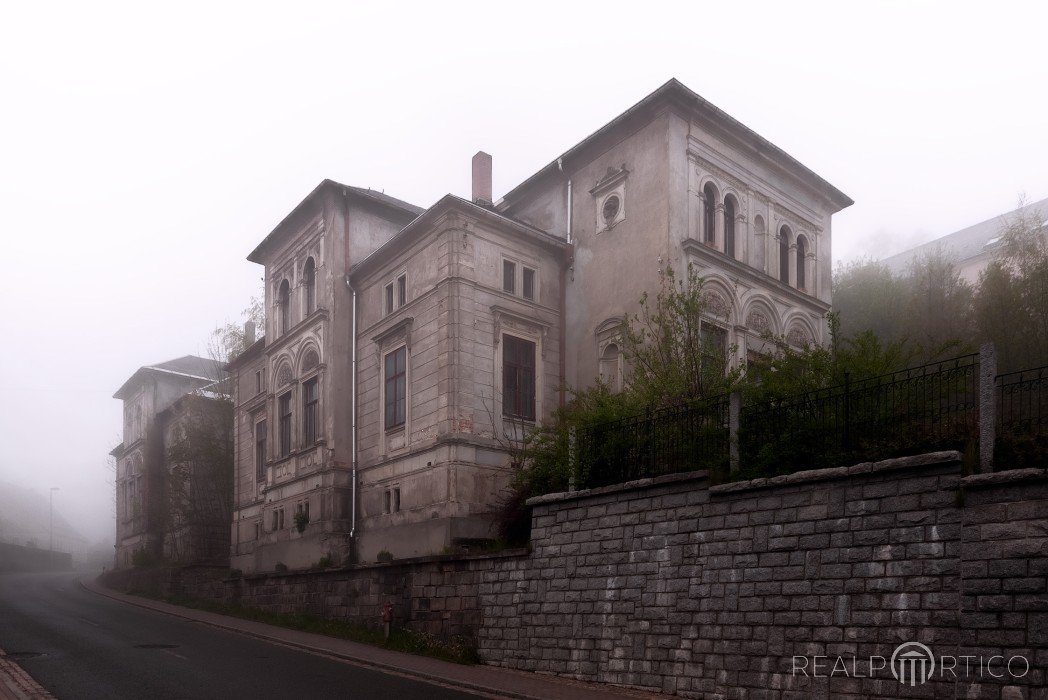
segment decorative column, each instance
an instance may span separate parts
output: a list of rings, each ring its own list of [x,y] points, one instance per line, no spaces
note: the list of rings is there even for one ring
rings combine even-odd
[[[707,205],[705,195],[700,191],[696,192],[697,206],[697,223],[696,232],[697,230],[696,240],[702,243],[706,242],[705,222],[706,218],[705,213]]]
[[[724,206],[722,202],[718,202],[715,206],[715,213],[714,217],[715,227],[715,232],[714,247],[721,252],[725,252],[724,233],[725,226],[724,221]]]
[[[796,242],[795,240],[789,244],[787,259],[788,258],[789,275],[787,284],[795,287],[797,282],[796,255]]]
[[[750,264],[748,252],[750,245],[749,241],[750,237],[750,229],[749,218],[737,213],[736,220],[735,242],[736,250],[736,259],[746,264]]]

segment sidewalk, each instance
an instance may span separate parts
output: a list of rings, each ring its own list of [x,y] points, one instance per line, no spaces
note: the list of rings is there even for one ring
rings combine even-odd
[[[0,649],[0,700],[53,700],[53,697]]]
[[[89,591],[130,604],[235,632],[389,672],[492,696],[528,700],[599,700],[619,698],[631,699],[665,697],[616,687],[482,665],[468,666],[311,633],[287,629],[262,623],[174,605],[146,598],[123,594],[106,588],[94,581],[81,579],[80,584]],[[4,694],[0,685],[0,700],[8,700]]]

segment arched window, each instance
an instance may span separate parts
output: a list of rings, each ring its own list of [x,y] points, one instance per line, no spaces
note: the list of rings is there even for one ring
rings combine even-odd
[[[616,392],[621,391],[620,351],[616,344],[610,343],[605,348],[600,358],[599,363],[600,379],[611,391]]]
[[[725,254],[731,258],[735,259],[735,225],[736,207],[734,198],[730,196],[726,196],[724,202],[724,218]]]
[[[316,268],[314,259],[311,256],[306,262],[303,271],[305,298],[305,313],[307,317],[314,312],[316,307]]]
[[[786,226],[781,226],[779,233],[779,278],[784,284],[789,284],[789,259],[790,229]]]
[[[802,235],[797,237],[796,250],[796,287],[801,290],[806,290],[806,272],[805,267],[808,245],[805,237]]]
[[[703,192],[705,204],[703,228],[704,226],[704,242],[711,244],[715,243],[715,221],[717,198],[715,189],[712,183],[708,183],[703,187]]]
[[[754,237],[752,243],[752,251],[753,253],[751,258],[753,266],[759,270],[765,271],[766,244],[765,235],[766,231],[764,219],[759,215],[754,218]]]
[[[286,333],[290,327],[290,285],[287,279],[284,279],[280,285],[278,293],[278,306],[279,320],[281,333]]]

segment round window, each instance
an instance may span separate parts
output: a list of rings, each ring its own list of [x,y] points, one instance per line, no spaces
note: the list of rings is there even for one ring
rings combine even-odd
[[[621,206],[620,198],[616,195],[611,195],[605,199],[602,209],[602,215],[606,224],[610,224],[614,222],[619,213]]]

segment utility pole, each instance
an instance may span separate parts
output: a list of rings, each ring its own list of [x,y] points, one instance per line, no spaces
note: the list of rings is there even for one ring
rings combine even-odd
[[[53,496],[54,492],[60,490],[58,487],[51,487],[49,494],[49,528],[50,532],[49,557],[49,567],[52,571],[54,567],[53,553],[54,551],[53,524]]]

